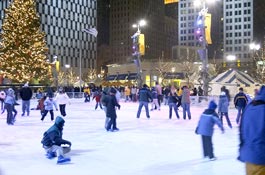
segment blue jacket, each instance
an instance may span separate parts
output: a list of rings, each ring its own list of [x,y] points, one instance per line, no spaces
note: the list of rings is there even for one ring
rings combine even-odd
[[[212,136],[213,134],[214,129],[214,125],[217,124],[222,131],[224,131],[224,129],[218,116],[215,111],[210,109],[206,109],[201,116],[199,120],[198,127],[197,125],[196,133],[201,135],[208,136]]]
[[[145,88],[141,88],[139,91],[139,101],[146,102],[152,101],[153,97],[152,99],[152,95],[149,89]]]
[[[265,148],[265,86],[262,86],[259,93],[258,94],[255,98],[245,109],[244,113],[243,113],[241,122],[240,127],[240,136],[239,155],[238,159],[243,162],[248,162],[254,164],[261,165],[265,165],[265,152],[264,154]]]
[[[158,94],[156,90],[154,89],[155,90],[152,89],[151,93],[152,95],[153,100],[154,99],[158,99]]]

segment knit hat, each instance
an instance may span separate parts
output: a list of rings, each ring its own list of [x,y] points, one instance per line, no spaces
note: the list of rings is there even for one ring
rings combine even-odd
[[[117,92],[115,88],[112,87],[110,90],[110,93],[116,94],[116,92]]]
[[[217,108],[217,104],[213,101],[210,101],[208,108],[209,109],[215,110]]]

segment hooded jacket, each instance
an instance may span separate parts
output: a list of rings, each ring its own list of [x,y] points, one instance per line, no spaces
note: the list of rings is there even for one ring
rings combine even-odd
[[[226,92],[222,92],[220,96],[219,95],[218,109],[218,113],[223,112],[223,113],[227,113],[228,112],[229,102],[229,101],[226,94],[224,93]]]
[[[196,133],[201,135],[208,136],[212,136],[214,131],[214,125],[217,124],[219,128],[223,131],[224,131],[224,129],[220,120],[218,117],[217,113],[212,109],[206,109],[201,116],[196,130]]]
[[[42,141],[40,142],[44,145],[42,146],[50,147],[54,145],[61,146],[61,144],[66,144],[71,145],[71,142],[68,141],[63,139],[62,138],[63,133],[62,132],[65,121],[62,117],[58,116],[57,115],[54,125],[49,128],[46,132],[44,132]]]
[[[241,122],[240,127],[240,136],[239,155],[238,159],[243,162],[248,162],[254,164],[261,165],[265,165],[265,156],[264,152],[265,148],[265,86],[262,86],[259,92],[255,98],[245,109],[244,113],[243,113]]]

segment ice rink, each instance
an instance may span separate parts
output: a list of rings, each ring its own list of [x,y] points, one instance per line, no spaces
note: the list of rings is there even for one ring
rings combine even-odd
[[[169,121],[168,112],[168,106],[162,105],[161,111],[151,111],[149,120],[146,118],[144,108],[143,108],[140,119],[135,118],[138,107],[138,103],[126,102],[120,102],[122,108],[117,111],[118,118],[117,125],[120,130],[119,132],[107,132],[104,128],[105,114],[103,110],[99,109],[95,110],[95,101],[88,103],[84,103],[82,99],[71,99],[71,105],[66,105],[66,110],[67,114],[63,138],[72,142],[72,150],[68,155],[72,160],[70,164],[60,165],[56,164],[57,158],[50,160],[45,157],[45,153],[40,142],[43,134],[53,123],[50,119],[49,113],[43,123],[40,119],[40,111],[32,110],[29,117],[21,117],[21,105],[17,106],[18,114],[16,123],[12,126],[6,125],[6,113],[0,115],[0,175],[112,175],[225,175],[245,175],[245,165],[237,160],[239,139],[238,138],[238,127],[235,122],[236,112],[234,108],[230,109],[229,113],[233,128],[229,129],[225,120],[224,122],[225,132],[223,135],[217,126],[213,137],[214,151],[217,161],[210,161],[207,159],[203,159],[202,152],[201,137],[194,133],[199,117],[203,110],[207,107],[207,103],[201,104],[195,104],[191,105],[192,120],[177,119],[173,112],[173,118]],[[36,107],[37,100],[31,100],[31,107]],[[182,117],[182,108],[179,108],[179,113]],[[59,111],[55,111],[55,116],[59,115]]]

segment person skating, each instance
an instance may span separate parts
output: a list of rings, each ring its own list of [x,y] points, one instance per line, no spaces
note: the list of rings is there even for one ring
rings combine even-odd
[[[172,108],[174,109],[176,116],[178,119],[180,118],[178,112],[178,108],[180,105],[180,99],[178,98],[176,93],[172,94],[172,92],[170,92],[168,100],[169,110],[169,119],[173,118],[172,117]]]
[[[264,152],[265,144],[265,92],[265,86],[262,86],[260,90],[256,95],[255,99],[245,108],[239,128],[240,143],[239,146],[239,155],[238,159],[245,163],[246,168],[246,175],[265,175],[265,156]]]
[[[223,116],[227,117],[226,118],[227,123],[230,128],[232,128],[232,125],[230,121],[228,113],[229,101],[225,92],[223,91],[222,91],[220,96],[219,97],[218,109],[218,113],[220,117],[221,122],[223,125]]]
[[[50,127],[47,131],[44,132],[42,141],[41,142],[46,153],[46,157],[49,159],[52,159],[58,156],[58,158],[57,163],[59,164],[67,162],[69,162],[72,160],[68,157],[65,157],[65,154],[71,151],[71,142],[63,139],[62,137],[63,133],[62,132],[64,125],[65,121],[62,117],[58,116],[57,116],[55,120],[55,121],[54,125]],[[64,145],[69,145],[67,146],[62,146]]]
[[[217,109],[217,104],[213,101],[210,101],[208,108],[208,109],[205,110],[200,117],[195,133],[201,135],[202,138],[203,152],[205,158],[208,157],[211,161],[216,160],[216,157],[214,156],[213,149],[212,138],[214,130],[214,125],[217,124],[218,126],[222,131],[224,134],[224,129],[219,118],[218,119],[218,115],[215,111],[216,107]]]
[[[120,108],[121,107],[117,101],[115,94],[117,93],[116,89],[112,88],[111,87],[109,94],[107,98],[105,98],[106,108],[106,114],[107,118],[111,118],[110,119],[108,122],[106,130],[109,131],[119,131],[118,127],[117,129],[117,124],[116,122],[117,116],[115,107],[118,107],[119,110]]]
[[[159,98],[156,88],[155,90],[155,87],[152,87],[151,91],[153,102],[151,104],[151,111],[155,110],[156,109],[160,110],[160,106],[158,101],[159,101],[158,97]]]
[[[248,102],[248,100],[246,94],[244,92],[242,87],[239,88],[239,94],[238,92],[234,98],[234,104],[236,108],[238,111],[236,120],[237,124],[239,124],[241,119],[242,114]]]
[[[65,110],[67,102],[69,105],[70,103],[70,101],[68,95],[65,93],[63,88],[61,87],[60,87],[57,94],[55,98],[56,103],[59,105],[60,112],[63,117],[67,116],[66,115],[66,111]]]
[[[0,93],[0,97],[1,107],[1,114],[3,114],[5,109],[4,108],[4,103],[6,96],[6,94],[4,90],[3,89]]]
[[[101,90],[99,90],[95,92],[93,97],[92,100],[96,99],[94,100],[96,101],[95,110],[99,107],[98,106],[102,109],[103,109],[102,106],[101,101],[100,101],[102,93]]]
[[[150,90],[149,90],[147,85],[145,83],[141,89],[140,89],[138,93],[139,93],[139,105],[137,114],[137,118],[140,118],[141,111],[143,106],[145,107],[146,115],[146,117],[149,119],[150,118],[148,105],[149,101],[152,101],[153,100],[152,97]]]
[[[13,111],[15,108],[14,109],[15,102],[16,104],[14,90],[11,88],[10,87],[7,91],[7,92],[5,100],[5,108],[7,112],[7,124],[9,125],[13,125],[15,121],[15,116],[13,115]],[[15,114],[16,116],[16,113]]]
[[[53,108],[54,105],[56,109],[58,112],[58,108],[56,102],[54,101],[52,96],[50,95],[44,102],[44,109],[45,109],[43,114],[42,115],[41,121],[42,119],[42,122],[49,111],[51,116],[51,121],[55,120],[54,119],[54,115]]]

